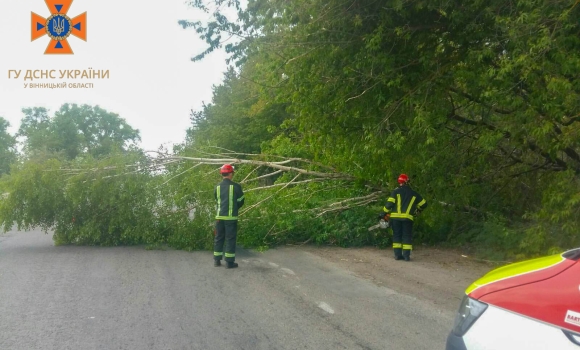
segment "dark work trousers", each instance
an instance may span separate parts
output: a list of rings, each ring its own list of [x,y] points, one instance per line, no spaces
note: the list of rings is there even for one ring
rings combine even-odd
[[[225,262],[235,262],[235,255],[237,235],[237,220],[217,220],[216,225],[216,229],[214,243],[214,260],[222,260],[222,258],[225,254]],[[225,253],[224,250],[224,240],[225,242]]]
[[[412,249],[412,235],[413,221],[406,219],[395,219],[391,218],[390,221],[393,231],[393,248],[395,256],[396,257],[404,256],[409,257]]]

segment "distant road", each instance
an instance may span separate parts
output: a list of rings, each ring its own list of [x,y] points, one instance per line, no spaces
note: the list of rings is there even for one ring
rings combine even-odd
[[[315,255],[299,249],[282,249],[259,253],[238,251],[239,269],[213,268],[211,252],[148,251],[141,247],[118,247],[110,248],[63,246],[55,247],[50,236],[39,232],[9,233],[0,237],[0,349],[59,349],[89,350],[94,349],[172,349],[248,349],[378,349],[444,349],[446,336],[452,326],[455,309],[442,310],[431,303],[412,296],[401,294],[358,277]]]

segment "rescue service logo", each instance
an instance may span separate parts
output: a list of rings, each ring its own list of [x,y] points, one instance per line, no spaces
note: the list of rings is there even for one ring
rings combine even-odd
[[[87,42],[87,13],[85,12],[71,19],[67,13],[74,0],[44,0],[51,14],[47,19],[31,11],[31,41],[35,41],[47,34],[51,39],[44,54],[74,54],[71,47],[68,42],[68,38],[71,34]]]
[[[578,326],[580,326],[580,313],[569,310],[568,310],[566,315],[565,322],[571,324]]]

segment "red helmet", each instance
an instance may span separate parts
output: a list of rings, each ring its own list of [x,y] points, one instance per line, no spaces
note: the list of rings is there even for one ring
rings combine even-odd
[[[234,173],[234,168],[233,166],[229,164],[224,164],[220,169],[220,174]]]
[[[398,178],[398,183],[400,184],[407,183],[409,181],[409,177],[405,174],[401,174]]]

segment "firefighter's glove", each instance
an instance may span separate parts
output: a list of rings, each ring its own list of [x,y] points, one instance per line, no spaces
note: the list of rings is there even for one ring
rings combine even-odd
[[[379,220],[384,219],[382,220],[387,220],[385,219],[386,213],[382,213],[378,215],[377,219]]]

